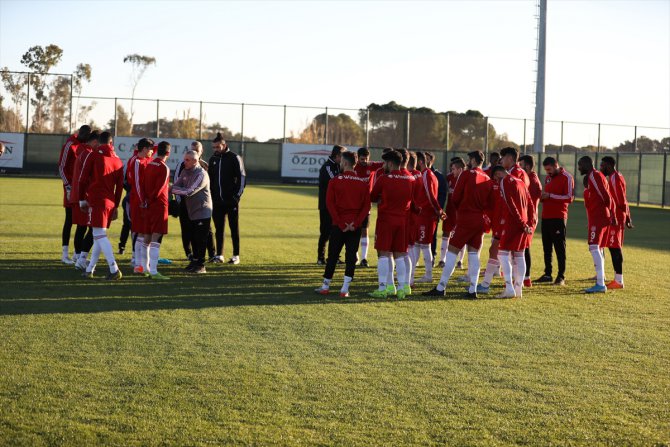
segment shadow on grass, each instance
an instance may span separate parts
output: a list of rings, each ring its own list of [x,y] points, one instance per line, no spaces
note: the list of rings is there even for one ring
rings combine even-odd
[[[91,313],[119,311],[168,310],[240,306],[314,304],[392,303],[395,298],[384,300],[368,297],[367,292],[372,291],[366,279],[352,287],[353,292],[351,298],[339,298],[336,288],[329,296],[317,295],[313,289],[319,285],[321,269],[310,264],[214,266],[205,275],[192,275],[182,271],[183,265],[161,266],[160,271],[172,279],[159,282],[132,274],[126,266],[122,266],[123,277],[120,281],[110,282],[103,279],[108,271],[105,263],[99,264],[96,279],[85,279],[71,267],[52,261],[35,260],[22,262],[10,261],[0,261],[0,277],[2,288],[0,299],[0,315],[15,315],[73,313]],[[452,288],[445,297],[425,297],[418,294],[410,297],[409,301],[455,300],[464,299],[461,289]]]

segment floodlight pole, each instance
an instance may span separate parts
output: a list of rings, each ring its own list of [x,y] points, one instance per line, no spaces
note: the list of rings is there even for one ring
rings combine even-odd
[[[537,72],[535,111],[534,149],[535,153],[542,153],[544,149],[544,137],[545,103],[545,80],[546,58],[546,36],[547,14],[547,0],[539,0],[539,16],[538,39]]]

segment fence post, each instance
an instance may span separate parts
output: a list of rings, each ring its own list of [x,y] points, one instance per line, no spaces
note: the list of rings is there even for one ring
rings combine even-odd
[[[366,109],[366,141],[365,146],[368,147],[369,147],[369,137],[370,117],[370,110],[368,109]]]
[[[243,102],[241,105],[241,145],[240,150],[241,154],[240,154],[243,158],[244,154],[244,114],[245,106]]]
[[[598,129],[597,144],[597,148],[596,152],[598,153],[600,151],[601,133],[601,125],[602,124],[598,123]]]
[[[202,140],[203,120],[203,103],[204,102],[200,101],[199,108],[199,128],[198,139],[201,140]]]
[[[637,199],[637,203],[638,207],[640,205],[641,191],[641,187],[642,167],[642,154],[638,154],[639,158],[638,169],[638,182]]]
[[[526,135],[527,119],[524,119],[523,122],[524,123],[523,130],[523,149],[524,155],[526,152]]]
[[[160,125],[159,120],[160,122],[159,111],[159,101],[157,98],[156,103],[157,101],[156,108],[156,116],[157,120],[156,127],[156,137],[157,139],[160,138]]]
[[[286,123],[287,111],[287,107],[285,104],[283,107],[283,142],[286,143]]]
[[[446,117],[446,149],[447,153],[449,151],[450,127],[450,116],[449,112],[447,112]]]
[[[409,151],[410,143],[410,118],[411,112],[408,110],[406,114],[406,119],[405,146]]]
[[[560,151],[563,152],[564,150],[564,123],[565,122],[561,121],[560,140]]]
[[[663,209],[665,207],[666,197],[666,187],[667,189],[666,182],[667,169],[668,153],[666,152],[665,151],[664,156],[663,174],[662,181],[662,196],[661,205]]]
[[[325,107],[325,122],[324,141],[324,145],[327,145],[328,143],[328,126],[329,122],[328,115],[328,107]]]
[[[28,74],[27,91],[26,112],[26,120],[25,133],[27,134],[29,131],[29,121],[30,101],[30,90],[31,76],[32,75]]]
[[[484,117],[484,133],[485,131],[484,140],[484,152],[487,158],[488,158],[488,117]]]
[[[117,132],[118,126],[118,121],[117,112],[118,108],[117,104],[118,98],[115,97],[114,100],[114,138],[116,138],[118,131]]]
[[[638,151],[637,142],[637,126],[635,126],[634,129],[634,151],[636,152]]]
[[[73,122],[72,123],[73,115],[73,75],[70,75],[70,101],[69,122],[69,133],[72,134]]]

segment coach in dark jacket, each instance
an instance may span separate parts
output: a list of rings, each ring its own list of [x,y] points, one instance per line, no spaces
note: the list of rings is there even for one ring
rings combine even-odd
[[[326,243],[329,238],[332,225],[332,220],[327,208],[326,201],[326,197],[329,181],[339,174],[340,169],[341,153],[347,150],[344,146],[335,145],[332,150],[329,158],[321,167],[319,173],[319,191],[318,204],[320,220],[320,233],[317,252],[317,264],[321,265],[325,265],[325,251]]]
[[[212,217],[215,225],[216,255],[209,261],[223,263],[223,239],[226,214],[228,218],[233,246],[233,255],[227,263],[234,264],[240,264],[239,254],[240,250],[239,243],[239,203],[245,187],[246,174],[242,158],[230,150],[221,134],[219,132],[213,141],[214,153],[209,160],[208,172],[210,180],[210,186],[213,204],[213,210]]]

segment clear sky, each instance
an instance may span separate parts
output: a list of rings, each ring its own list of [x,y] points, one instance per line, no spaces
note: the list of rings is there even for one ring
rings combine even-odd
[[[130,96],[130,67],[122,62],[124,55],[136,53],[157,57],[157,66],[148,70],[138,89],[137,97],[359,108],[372,102],[383,103],[393,100],[408,106],[427,106],[439,111],[476,109],[491,117],[534,117],[535,1],[434,1],[430,2],[278,1],[255,2],[191,1],[30,1],[0,0],[0,66],[21,70],[20,57],[30,46],[56,43],[65,53],[56,71],[70,73],[80,61],[93,66],[93,81],[84,87],[84,96]],[[670,0],[600,1],[571,1],[549,0],[546,119],[670,127]],[[248,133],[281,135],[281,108],[267,113],[273,129],[262,129],[263,123]],[[291,129],[315,115],[314,111],[290,111]],[[221,120],[237,119],[237,110],[221,108],[204,112]],[[147,106],[146,115],[155,114],[155,105]],[[165,105],[174,116],[179,106]]]

